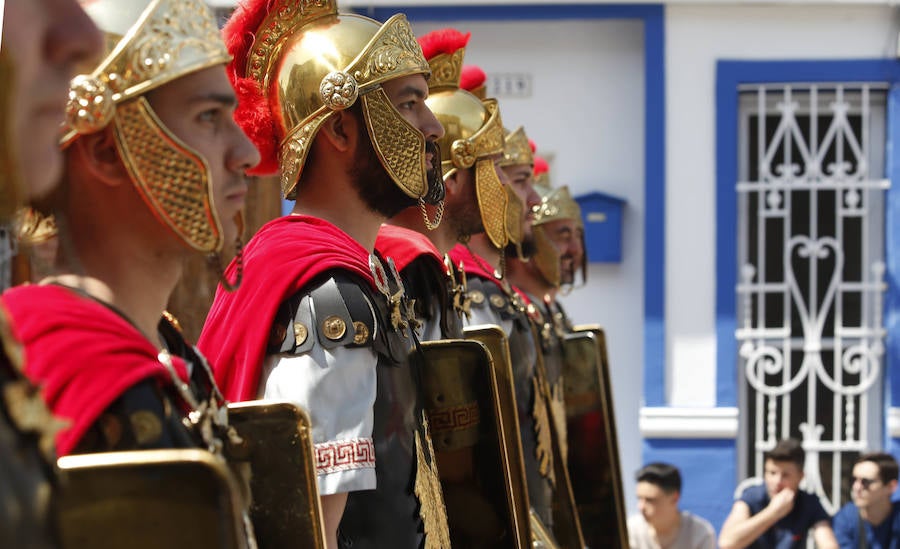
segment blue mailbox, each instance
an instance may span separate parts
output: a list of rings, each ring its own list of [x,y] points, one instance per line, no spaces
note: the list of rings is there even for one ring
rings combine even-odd
[[[580,206],[585,229],[585,244],[589,262],[620,262],[622,246],[622,216],[626,202],[623,198],[600,192],[592,192],[574,198]]]

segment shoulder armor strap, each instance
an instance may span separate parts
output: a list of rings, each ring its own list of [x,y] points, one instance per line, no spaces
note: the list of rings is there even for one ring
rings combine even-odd
[[[303,354],[310,351],[316,343],[329,350],[340,346],[357,347],[371,345],[377,326],[368,297],[362,288],[349,277],[337,274],[327,278],[319,285],[294,295],[280,306],[273,322],[267,353],[272,354],[278,353]]]
[[[351,316],[353,329],[353,338],[349,346],[353,347],[370,346],[375,337],[378,326],[372,303],[367,293],[355,282],[344,277],[335,277],[337,285]]]
[[[481,307],[489,307],[498,313],[501,319],[508,320],[515,318],[517,312],[515,306],[509,301],[509,297],[495,284],[491,280],[476,279],[479,285],[473,289],[472,282],[469,283],[469,295],[472,299],[472,304]],[[473,291],[479,292],[473,295]],[[481,300],[479,304],[474,303]]]
[[[314,321],[319,343],[326,349],[344,346],[353,342],[354,335],[352,318],[337,283],[334,278],[330,278],[310,293]],[[346,301],[351,301],[354,296],[346,296],[351,298]]]

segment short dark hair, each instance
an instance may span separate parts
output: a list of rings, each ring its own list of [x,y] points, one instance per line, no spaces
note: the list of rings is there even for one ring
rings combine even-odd
[[[681,491],[682,481],[679,469],[671,464],[659,462],[655,462],[646,465],[637,471],[635,475],[637,482],[647,482],[655,485],[659,487],[665,492],[669,494]]]
[[[888,483],[891,481],[898,480],[898,463],[894,457],[890,454],[882,452],[873,452],[860,455],[855,464],[866,462],[872,462],[878,467],[880,480],[884,483]]]
[[[783,439],[776,444],[772,449],[763,453],[764,461],[769,460],[777,462],[791,462],[797,465],[802,471],[805,461],[805,453],[800,442],[795,439]]]

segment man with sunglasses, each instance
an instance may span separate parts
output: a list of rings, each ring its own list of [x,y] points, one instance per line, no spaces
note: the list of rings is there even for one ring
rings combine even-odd
[[[871,548],[876,549],[900,548],[900,502],[892,502],[891,497],[898,484],[898,463],[892,455],[880,452],[861,455],[854,465],[852,472],[851,498],[853,502],[849,502],[833,517],[833,529],[839,545],[843,549]]]

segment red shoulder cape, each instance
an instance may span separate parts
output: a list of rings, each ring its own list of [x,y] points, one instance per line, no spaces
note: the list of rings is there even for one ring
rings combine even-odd
[[[463,270],[467,276],[473,275],[493,282],[503,290],[502,282],[496,278],[493,271],[486,270],[485,266],[490,267],[490,263],[485,259],[461,244],[458,244],[450,250],[449,255],[454,264],[458,266],[462,264]]]
[[[283,301],[301,289],[316,276],[328,270],[342,269],[364,278],[374,289],[374,284],[368,262],[369,252],[344,232],[332,224],[314,217],[292,215],[275,219],[262,227],[244,248],[244,272],[242,284],[236,292],[226,292],[220,284],[197,345],[213,366],[217,383],[229,401],[243,401],[256,398],[265,350],[275,312]],[[234,260],[226,271],[227,276],[232,277],[236,266]]]
[[[503,290],[506,291],[502,282],[495,277],[493,271],[489,272],[484,268],[491,264],[485,259],[467,248],[461,244],[457,244],[449,253],[449,255],[454,264],[458,266],[462,263],[463,269],[468,276],[474,275],[480,278],[490,280]],[[509,287],[519,295],[523,299],[526,304],[531,304],[532,301],[526,293],[510,283]]]
[[[410,229],[386,224],[381,226],[376,241],[375,247],[383,257],[393,259],[399,272],[401,272],[418,257],[424,256],[431,257],[443,266],[442,256],[432,242],[425,235]]]
[[[62,456],[71,452],[91,425],[125,390],[146,379],[155,378],[166,384],[172,384],[171,375],[157,359],[159,351],[137,328],[102,304],[62,287],[29,285],[7,290],[1,298],[9,314],[14,334],[23,345],[26,359],[25,374],[36,385],[40,387],[45,401],[53,414],[72,423],[57,435],[57,453]],[[185,363],[179,358],[172,356],[177,374],[184,380],[188,379]]]

